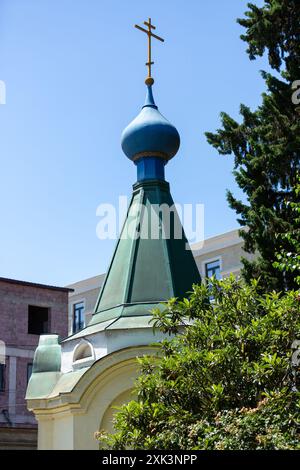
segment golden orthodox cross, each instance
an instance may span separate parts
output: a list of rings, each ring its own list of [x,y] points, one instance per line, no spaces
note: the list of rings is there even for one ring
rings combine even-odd
[[[147,34],[148,38],[148,63],[147,61],[146,65],[148,68],[148,76],[145,81],[146,85],[151,85],[155,82],[151,75],[151,67],[154,63],[151,59],[151,38],[153,37],[157,39],[162,42],[164,42],[164,39],[158,36],[152,32],[152,28],[154,31],[156,28],[151,22],[151,18],[149,18],[149,22],[145,21],[144,23],[148,28],[148,30],[138,25],[135,25],[136,28],[142,31]]]

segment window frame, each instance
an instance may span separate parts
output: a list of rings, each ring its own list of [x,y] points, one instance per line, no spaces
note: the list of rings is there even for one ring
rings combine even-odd
[[[27,334],[39,336],[45,334],[49,334],[50,330],[51,309],[51,308],[47,306],[28,304],[27,309]],[[30,307],[34,307],[47,310],[48,315],[47,318],[47,326],[46,330],[48,331],[43,331],[38,333],[34,333],[31,331],[29,331],[30,327],[29,317],[30,313],[29,311]]]
[[[220,280],[222,277],[222,258],[221,256],[217,256],[212,258],[204,260],[202,263],[202,272],[205,279],[207,279],[208,278],[207,273],[207,265],[214,262],[219,262],[220,274]]]
[[[1,369],[0,376],[0,393],[1,393],[5,392],[6,386],[6,364],[2,363],[0,363],[0,371]]]
[[[28,385],[30,378],[32,374],[33,368],[33,362],[28,362],[27,365],[27,385]],[[31,367],[31,371],[29,376],[29,371]]]
[[[71,318],[72,324],[72,334],[75,334],[79,331],[85,327],[85,316],[86,306],[85,299],[79,299],[73,302],[72,303],[72,308],[71,312],[72,314]],[[79,327],[78,329],[74,328],[75,324],[75,306],[79,304],[83,304],[83,308],[80,310],[83,310],[82,321],[81,323],[80,321]]]

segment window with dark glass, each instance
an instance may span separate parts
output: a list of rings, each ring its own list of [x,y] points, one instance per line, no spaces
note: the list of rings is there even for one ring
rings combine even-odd
[[[207,278],[209,278],[213,276],[215,276],[216,279],[220,279],[221,277],[220,260],[214,260],[216,261],[209,262],[205,264],[205,274]]]
[[[85,310],[83,301],[76,303],[73,306],[73,333],[75,333],[80,330],[84,327],[84,310]]]
[[[218,259],[213,261],[205,263],[205,274],[206,278],[212,278],[214,275],[217,280],[221,279],[221,274],[220,263],[220,259],[219,261]],[[208,287],[210,291],[212,287],[210,281],[208,281]],[[211,294],[209,297],[212,302],[214,299],[213,295]]]
[[[44,307],[29,305],[28,308],[28,334],[32,334],[39,335],[48,333],[49,324],[49,308]]]
[[[0,364],[0,392],[5,390],[5,366],[4,364]]]
[[[28,363],[27,366],[27,385],[28,383],[32,373],[33,364],[32,363]]]

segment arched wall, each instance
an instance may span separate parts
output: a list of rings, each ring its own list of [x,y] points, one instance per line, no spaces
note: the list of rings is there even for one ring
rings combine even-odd
[[[98,449],[99,443],[94,438],[94,433],[100,429],[109,431],[113,428],[109,421],[112,411],[111,406],[114,406],[114,403],[123,404],[117,399],[123,397],[127,400],[129,393],[138,374],[138,367],[136,359],[132,359],[123,363],[119,364],[112,368],[105,374],[98,376],[96,382],[89,385],[83,398],[83,404],[87,411],[83,414],[74,415],[74,445],[76,449]],[[107,430],[105,425],[109,425]]]
[[[131,392],[134,382],[138,375],[139,369],[137,360],[138,356],[155,354],[156,348],[142,347],[127,348],[112,354],[98,361],[84,374],[71,392],[63,394],[50,400],[43,400],[40,407],[32,407],[39,422],[38,449],[78,449],[95,450],[99,448],[99,444],[93,434],[101,429],[112,432],[112,419],[114,412],[113,406],[119,406],[133,399]]]
[[[122,393],[112,401],[104,413],[99,428],[99,430],[105,430],[105,431],[110,433],[114,432],[113,423],[113,421],[114,415],[119,411],[115,408],[118,408],[124,404],[126,404],[135,398],[134,394],[132,389],[128,389],[130,390],[127,390]]]

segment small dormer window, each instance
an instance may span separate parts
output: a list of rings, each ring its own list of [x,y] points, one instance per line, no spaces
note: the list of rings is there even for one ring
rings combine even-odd
[[[73,357],[73,368],[77,368],[86,367],[90,365],[94,362],[95,357],[93,347],[88,341],[84,340],[81,342],[75,347]]]
[[[79,360],[87,358],[92,356],[92,350],[91,346],[87,343],[81,343],[83,344],[79,344],[74,353],[74,362]]]

